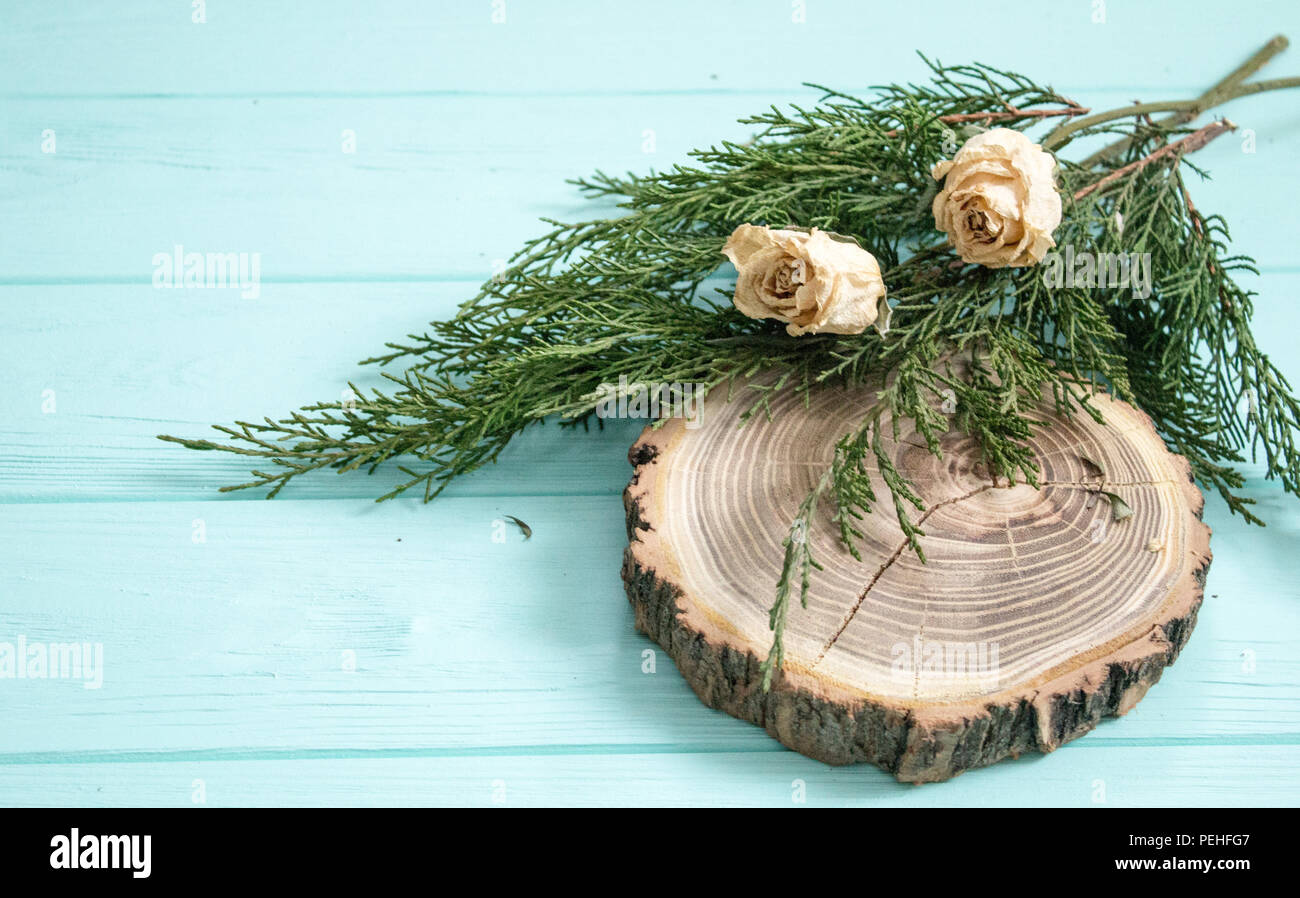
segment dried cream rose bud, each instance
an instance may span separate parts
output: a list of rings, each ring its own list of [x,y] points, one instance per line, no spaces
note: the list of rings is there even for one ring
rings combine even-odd
[[[809,233],[743,224],[735,230],[722,250],[738,269],[734,301],[737,310],[754,319],[775,318],[787,323],[787,332],[792,336],[821,333],[856,334],[873,324],[882,335],[887,332],[891,312],[885,298],[886,290],[876,258],[855,243],[842,242],[815,228]]]
[[[935,179],[947,178],[932,207],[937,228],[947,232],[949,241],[963,261],[990,267],[1023,267],[1037,264],[1055,243],[1052,233],[1061,222],[1061,200],[1054,183],[1054,158],[1018,131],[998,127],[971,138],[960,148],[953,159],[936,164],[931,171]]]

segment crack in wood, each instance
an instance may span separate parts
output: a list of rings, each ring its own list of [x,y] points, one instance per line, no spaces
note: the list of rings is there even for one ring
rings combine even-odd
[[[1100,487],[1111,486],[1127,487],[1168,485],[1177,483],[1172,479],[1165,478],[1157,480],[1133,481],[1101,481]],[[1068,487],[1077,487],[1091,489],[1099,488],[1094,482],[1086,481],[1040,481],[1039,487],[1051,486]]]
[[[852,621],[864,603],[868,594],[888,569],[898,560],[909,545],[905,539],[896,550],[884,561],[865,587],[839,627],[823,646],[810,669],[816,669]],[[994,489],[1011,489],[1019,484],[1000,485],[992,482],[965,494],[939,502],[927,509],[917,521],[918,529],[938,509],[961,502]],[[1050,486],[1095,490],[1094,484],[1088,481],[1043,481],[1038,484],[1038,488]],[[1165,485],[1175,483],[1170,479],[1142,481],[1110,482],[1106,485],[1124,487]],[[1011,539],[1009,519],[1007,537],[1013,556],[1012,561],[1018,577],[1024,579],[1016,563],[1014,544]],[[928,603],[928,597],[922,612],[920,634],[924,632]],[[920,685],[914,682],[914,694]],[[1073,525],[1061,517],[1062,522]]]
[[[1012,533],[1011,517],[1007,515],[1005,522],[1006,536],[1011,558],[1012,567],[1018,579],[1024,579],[1023,573],[1019,566],[1015,542]],[[1061,516],[1057,515],[1058,519]]]
[[[838,629],[824,645],[810,669],[815,669],[847,628],[862,605],[870,591],[887,570],[902,554],[910,543],[905,539],[877,571],[868,582]],[[914,525],[919,528],[938,509],[958,503],[993,489],[1002,488],[995,483],[990,483],[962,495],[937,503],[926,510]]]

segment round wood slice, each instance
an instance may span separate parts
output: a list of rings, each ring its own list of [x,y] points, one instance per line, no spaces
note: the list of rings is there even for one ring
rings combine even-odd
[[[628,454],[636,472],[625,494],[629,536],[623,572],[637,627],[663,646],[705,704],[761,726],[787,746],[830,764],[873,762],[907,782],[937,781],[1029,750],[1049,751],[1091,730],[1102,717],[1127,713],[1175,658],[1192,631],[1210,558],[1208,527],[1199,520],[1203,501],[1184,459],[1168,452],[1145,413],[1103,395],[1095,399],[1106,424],[1082,414],[1060,419],[1046,400],[1036,415],[1043,423],[1033,438],[1042,489],[991,481],[972,440],[952,432],[937,459],[907,426],[887,448],[899,470],[915,482],[926,509],[911,516],[924,529],[925,565],[908,548],[881,477],[871,470],[879,507],[861,521],[860,562],[839,543],[828,498],[807,538],[824,571],[814,572],[807,609],[792,601],[785,633],[785,667],[764,694],[759,667],[773,640],[767,619],[782,565],[784,540],[800,503],[832,460],[835,442],[868,413],[876,391],[826,387],[812,392],[810,404],[788,391],[773,398],[773,418],[739,426],[738,414],[753,400],[713,392],[694,426],[679,418],[645,431]],[[1120,522],[1100,489],[1119,495],[1134,513]]]

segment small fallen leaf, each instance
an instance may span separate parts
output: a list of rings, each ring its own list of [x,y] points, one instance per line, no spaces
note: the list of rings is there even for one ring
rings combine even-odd
[[[1114,493],[1102,490],[1100,493],[1105,496],[1110,502],[1112,509],[1113,520],[1119,522],[1127,519],[1133,516],[1133,510],[1121,497]]]
[[[1104,477],[1105,473],[1105,468],[1102,464],[1084,455],[1080,454],[1078,457],[1084,464],[1095,471],[1099,475]]]
[[[505,515],[503,516],[517,526],[523,535],[525,541],[531,538],[532,530],[530,526],[518,518],[511,515]]]

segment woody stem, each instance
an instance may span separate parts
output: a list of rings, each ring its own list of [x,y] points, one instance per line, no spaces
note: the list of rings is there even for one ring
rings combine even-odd
[[[1224,118],[1207,125],[1179,140],[1161,147],[1141,159],[1117,169],[1095,182],[1081,189],[1074,194],[1074,199],[1077,201],[1096,191],[1101,190],[1163,157],[1174,155],[1180,156],[1200,149],[1223,134],[1235,130],[1237,126],[1229,120]]]
[[[1300,78],[1274,79],[1247,84],[1243,82],[1289,45],[1286,36],[1277,35],[1240,66],[1196,99],[1136,104],[1076,119],[1058,126],[1042,142],[1043,147],[1050,150],[1065,146],[1079,131],[1120,118],[1158,113],[1174,113],[1155,123],[1160,129],[1167,130],[1192,121],[1209,109],[1228,101],[1257,93],[1300,86]],[[1080,166],[1088,168],[1121,153],[1131,145],[1134,138],[1127,137],[1110,145],[1084,159]]]

